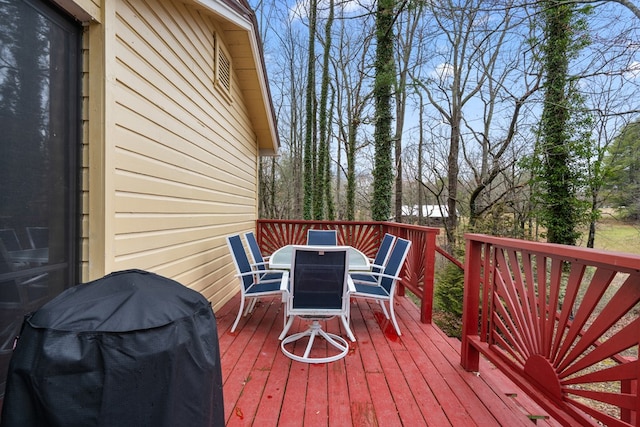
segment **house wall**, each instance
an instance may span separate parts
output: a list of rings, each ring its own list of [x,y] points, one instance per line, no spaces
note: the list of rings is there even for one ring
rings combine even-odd
[[[92,22],[86,27],[84,46],[83,171],[82,270],[83,281],[92,280],[113,271],[134,268],[149,270],[174,279],[200,292],[218,308],[238,291],[238,284],[224,236],[254,229],[257,216],[257,144],[237,76],[233,74],[231,103],[213,87],[213,34],[224,42],[224,34],[214,16],[178,1],[148,0],[111,0],[102,4],[102,23]]]
[[[91,21],[102,22],[101,7],[101,0],[52,0],[56,3],[63,9],[80,21],[86,22]]]

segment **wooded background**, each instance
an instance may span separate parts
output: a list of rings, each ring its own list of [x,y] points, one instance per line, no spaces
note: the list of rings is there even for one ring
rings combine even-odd
[[[472,231],[573,244],[584,232],[592,246],[601,206],[612,206],[628,220],[640,219],[640,11],[635,3],[623,0],[577,2],[553,0],[525,2],[470,0],[418,1],[374,0],[352,1],[324,0],[289,1],[251,0],[259,22],[282,148],[279,157],[262,159],[260,173],[260,215],[266,218],[299,219],[391,220],[428,223],[419,210],[417,216],[403,216],[403,206],[443,205],[449,214],[442,222],[449,247],[453,250],[462,232]]]

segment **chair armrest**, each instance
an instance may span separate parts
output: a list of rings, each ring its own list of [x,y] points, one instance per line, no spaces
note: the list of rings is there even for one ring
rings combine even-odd
[[[282,273],[282,277],[281,281],[280,290],[288,292],[289,290],[289,271],[283,271]]]
[[[265,262],[253,263],[252,263],[249,265],[253,268],[259,266],[267,266],[269,264],[266,260]]]
[[[347,279],[348,293],[352,293],[356,292],[356,288],[351,276],[349,275],[348,274]]]
[[[380,277],[389,278],[397,281],[401,281],[403,279],[399,276],[396,276],[385,274],[381,272],[364,272],[360,273],[355,271],[349,274],[350,279],[352,273],[357,275],[358,274],[367,275],[375,277]]]
[[[37,282],[48,275],[48,273],[43,273],[33,277],[19,282],[19,285],[25,285],[30,286],[35,284],[36,285],[46,285],[46,283],[42,282],[43,283],[39,283]]]
[[[278,274],[282,274],[286,272],[288,273],[287,271],[283,270],[253,270],[243,273],[235,274],[234,277],[241,277],[248,276],[263,275],[269,273]]]

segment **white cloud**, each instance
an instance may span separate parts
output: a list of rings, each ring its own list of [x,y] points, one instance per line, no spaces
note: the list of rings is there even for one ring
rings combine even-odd
[[[440,80],[445,80],[453,76],[453,66],[448,63],[442,63],[437,65],[435,69],[432,71],[431,76],[432,78]]]
[[[640,62],[636,61],[635,61],[630,64],[630,65],[628,69],[624,74],[626,78],[631,79],[636,79],[640,78]]]

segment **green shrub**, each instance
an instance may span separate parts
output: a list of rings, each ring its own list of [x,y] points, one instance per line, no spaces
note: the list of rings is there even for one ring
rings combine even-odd
[[[446,267],[437,274],[434,295],[435,304],[434,321],[448,336],[461,338],[463,302],[464,278],[464,271],[454,264],[448,263]]]
[[[450,263],[438,273],[434,293],[435,300],[437,309],[455,316],[461,318],[462,316],[463,293],[464,287],[464,271],[454,264]]]

